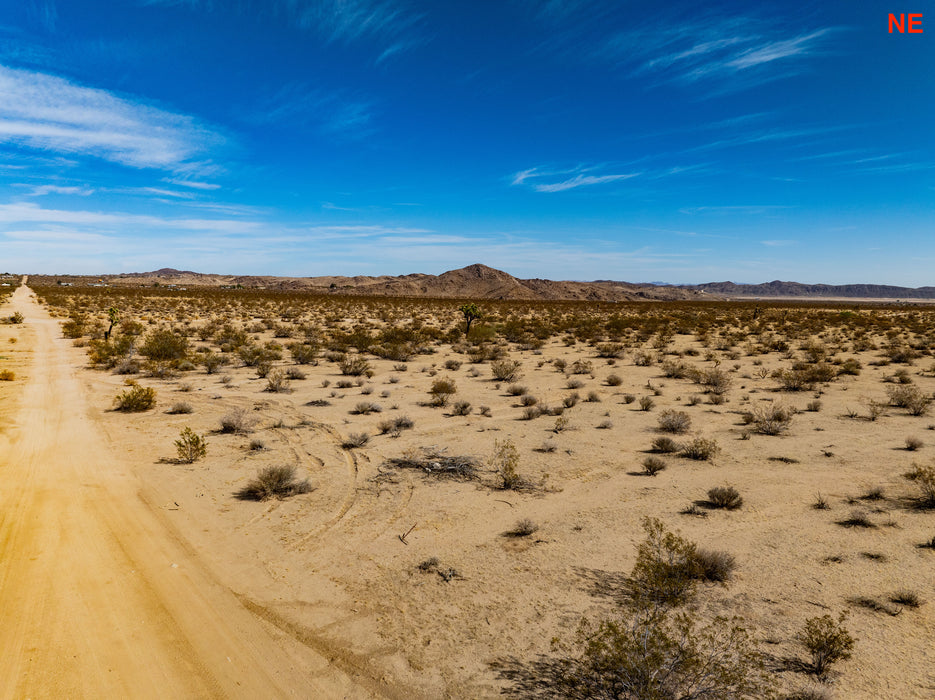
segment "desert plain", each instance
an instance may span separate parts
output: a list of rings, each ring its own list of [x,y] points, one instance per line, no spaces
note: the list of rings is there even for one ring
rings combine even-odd
[[[934,308],[838,301],[560,301],[351,297],[282,290],[65,285],[43,278],[9,289],[0,313],[0,458],[0,606],[0,683],[3,697],[252,697],[457,698],[573,696],[550,676],[583,648],[575,640],[582,620],[626,619],[638,552],[650,521],[709,552],[726,554],[719,574],[697,577],[687,609],[700,627],[722,616],[742,625],[778,698],[928,698],[934,695],[935,512],[925,476],[935,460]],[[819,677],[799,639],[807,619],[842,614],[854,648]],[[269,468],[284,468],[286,489],[265,494],[254,482]],[[472,303],[480,314],[467,334],[463,306]],[[206,451],[183,454],[184,430]],[[736,495],[719,508],[716,487]]]

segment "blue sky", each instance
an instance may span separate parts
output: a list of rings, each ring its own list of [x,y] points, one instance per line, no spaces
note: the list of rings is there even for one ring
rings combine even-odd
[[[141,271],[167,266],[208,272],[288,275],[437,273],[479,261],[522,277],[684,282],[785,280],[934,285],[935,93],[930,78],[935,52],[935,13],[922,34],[888,34],[887,14],[919,10],[876,2],[637,2],[590,0],[506,0],[464,3],[383,0],[0,0],[0,269],[47,273]]]

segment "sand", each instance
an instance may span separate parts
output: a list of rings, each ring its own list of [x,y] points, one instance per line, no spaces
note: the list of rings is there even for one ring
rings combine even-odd
[[[477,698],[498,696],[512,686],[495,668],[506,659],[528,664],[549,651],[553,637],[571,638],[580,620],[614,613],[617,586],[633,565],[644,516],[653,516],[702,546],[729,551],[739,562],[730,584],[703,586],[700,614],[740,614],[774,659],[805,658],[793,639],[807,617],[848,609],[847,626],[858,640],[853,658],[838,665],[831,686],[839,698],[924,698],[933,696],[932,603],[905,610],[885,601],[899,588],[931,600],[934,551],[917,546],[935,535],[935,515],[908,507],[913,488],[901,475],[915,462],[930,463],[935,450],[934,419],[891,407],[877,421],[866,420],[868,399],[884,400],[888,367],[870,367],[878,352],[853,353],[865,364],[860,377],[843,376],[825,388],[818,413],[803,410],[814,394],[777,392],[777,381],[758,372],[787,365],[778,353],[724,362],[734,379],[726,405],[688,404],[701,388],[686,379],[666,379],[657,366],[637,367],[629,356],[610,367],[583,344],[568,348],[555,337],[539,351],[510,351],[523,365],[522,384],[549,406],[561,403],[570,377],[582,380],[581,396],[597,390],[600,402],[580,402],[564,414],[569,424],[556,433],[556,416],[521,420],[523,409],[485,365],[442,366],[447,359],[466,360],[446,345],[396,371],[394,362],[370,359],[376,374],[362,386],[334,389],[341,376],[332,362],[302,367],[308,378],[292,382],[292,393],[271,393],[250,367],[228,367],[215,376],[193,371],[171,380],[138,379],[157,390],[157,407],[141,415],[110,411],[125,377],[86,368],[84,351],[61,338],[56,325],[22,287],[11,304],[28,318],[23,327],[1,326],[0,343],[17,334],[17,382],[4,395],[1,604],[12,613],[0,631],[6,697],[144,696]],[[518,447],[521,474],[537,487],[518,492],[495,489],[496,475],[484,465],[481,481],[454,481],[387,467],[386,461],[424,447],[486,460],[504,438]],[[684,410],[692,417],[692,434],[717,439],[722,451],[712,463],[667,457],[668,468],[652,478],[640,474],[662,409]],[[293,464],[314,488],[309,494],[260,503],[239,501],[234,495],[263,466]],[[783,436],[751,435],[740,414],[770,400],[802,409]],[[679,513],[712,487],[730,484],[745,497],[742,509],[700,517]],[[449,375],[473,410],[467,417],[426,405],[432,380]],[[175,464],[173,442],[185,426],[207,436],[208,456],[192,465]],[[219,418],[239,406],[257,420],[249,435],[219,434]],[[550,364],[556,358],[591,360],[592,374],[565,376]],[[376,434],[379,421],[404,414],[416,424],[396,437]],[[775,675],[787,692],[811,683],[807,675],[786,670]],[[837,525],[855,510],[865,511],[877,526],[868,530]],[[432,556],[458,573],[450,580],[418,566]],[[848,602],[859,595],[883,600],[894,616]],[[540,527],[531,537],[505,537],[521,517]],[[363,449],[344,449],[343,438],[365,430],[373,436]],[[935,378],[910,367],[916,385],[931,395]],[[624,401],[625,394],[654,397],[652,411]],[[362,400],[381,404],[380,414],[352,414]],[[165,413],[178,400],[192,404],[188,416]],[[909,434],[926,443],[917,453],[903,448]],[[859,500],[872,487],[884,488],[884,500]],[[698,346],[690,336],[675,336],[675,347]],[[812,508],[819,493],[830,503],[829,511]],[[605,384],[611,372],[624,378],[620,387]]]

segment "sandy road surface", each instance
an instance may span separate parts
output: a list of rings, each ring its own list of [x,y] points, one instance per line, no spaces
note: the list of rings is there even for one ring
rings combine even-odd
[[[33,359],[13,428],[0,441],[0,698],[235,697],[264,698],[275,697],[332,698],[373,696],[320,656],[253,615],[200,565],[196,555],[175,539],[138,496],[137,483],[127,467],[110,449],[89,411],[73,366],[75,350],[61,336],[59,325],[38,305],[28,287],[17,288],[10,306],[26,316],[23,341],[32,347]]]

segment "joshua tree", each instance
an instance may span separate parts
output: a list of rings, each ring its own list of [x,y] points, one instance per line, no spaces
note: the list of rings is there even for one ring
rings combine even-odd
[[[114,326],[119,319],[119,310],[113,306],[108,309],[108,317],[110,321],[110,325],[107,331],[105,332],[104,339],[108,340],[112,332]]]
[[[482,318],[482,313],[476,303],[467,303],[459,307],[459,311],[463,314],[466,324],[465,335],[469,334],[472,323],[476,320]]]

